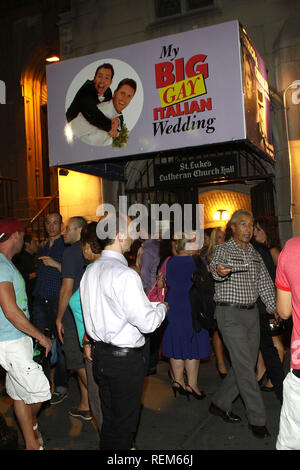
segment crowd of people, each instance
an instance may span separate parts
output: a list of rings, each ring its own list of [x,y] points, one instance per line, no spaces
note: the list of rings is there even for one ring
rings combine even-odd
[[[134,448],[134,439],[138,423],[145,375],[156,374],[159,358],[169,361],[169,378],[174,397],[178,394],[190,399],[203,400],[206,396],[201,378],[200,361],[214,354],[217,372],[223,380],[209,405],[209,412],[229,423],[240,423],[241,417],[232,412],[233,403],[239,394],[245,406],[249,428],[254,436],[264,439],[270,437],[262,392],[274,392],[282,407],[277,449],[299,449],[299,419],[290,412],[298,407],[297,391],[299,374],[297,355],[298,333],[297,251],[293,260],[291,252],[298,239],[291,239],[282,250],[276,218],[263,216],[256,219],[245,209],[234,213],[226,228],[218,227],[205,230],[202,250],[189,250],[189,240],[185,234],[172,234],[171,239],[153,239],[149,230],[141,228],[140,239],[133,241],[130,230],[130,218],[118,214],[117,221],[125,217],[124,224],[117,225],[115,234],[109,235],[102,228],[109,226],[111,215],[107,214],[97,222],[88,222],[81,216],[70,218],[64,226],[60,213],[49,213],[45,221],[46,238],[39,246],[33,234],[27,234],[21,222],[10,218],[0,220],[0,364],[6,372],[6,389],[14,404],[14,410],[23,435],[26,449],[43,450],[43,440],[38,427],[38,414],[44,401],[55,407],[68,397],[69,372],[75,372],[80,393],[79,404],[68,411],[71,416],[84,420],[95,419],[99,432],[100,448],[104,450],[125,450]],[[214,286],[214,327],[194,330],[189,293],[192,285],[192,276],[197,270],[200,262]],[[292,357],[291,370],[286,379],[283,368],[285,349],[281,336],[285,325],[293,314],[292,347],[295,351]],[[33,360],[33,348],[35,341],[44,347],[46,357],[41,366]],[[150,301],[153,285],[160,291],[158,302]]]

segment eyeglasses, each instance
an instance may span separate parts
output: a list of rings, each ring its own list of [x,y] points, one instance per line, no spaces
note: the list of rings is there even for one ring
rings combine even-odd
[[[9,233],[4,232],[0,234],[0,242],[2,242],[7,241],[5,240],[9,237]]]

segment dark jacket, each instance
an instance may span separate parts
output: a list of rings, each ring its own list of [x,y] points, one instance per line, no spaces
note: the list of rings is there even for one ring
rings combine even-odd
[[[107,132],[111,131],[111,120],[107,117],[99,110],[97,106],[99,103],[97,92],[95,88],[94,84],[92,80],[87,80],[80,89],[79,89],[66,113],[66,117],[68,122],[72,121],[78,114],[80,111],[82,114],[89,123]],[[109,87],[104,94],[104,101],[108,101],[112,99],[112,93]]]

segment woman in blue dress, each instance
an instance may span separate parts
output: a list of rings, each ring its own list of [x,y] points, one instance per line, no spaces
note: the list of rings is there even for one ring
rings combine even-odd
[[[177,392],[188,397],[191,396],[199,400],[205,397],[205,393],[201,392],[198,386],[198,378],[200,359],[205,358],[210,356],[210,349],[209,334],[207,330],[203,329],[198,333],[193,330],[192,323],[191,309],[189,299],[189,291],[192,285],[191,276],[196,269],[195,261],[191,255],[196,253],[186,251],[186,244],[189,240],[183,237],[181,240],[176,240],[175,245],[176,255],[167,262],[166,275],[167,292],[166,299],[170,308],[167,315],[167,323],[164,333],[162,343],[162,355],[169,358],[171,371],[173,392],[175,397]],[[184,377],[184,370],[187,376],[187,384],[185,384]]]

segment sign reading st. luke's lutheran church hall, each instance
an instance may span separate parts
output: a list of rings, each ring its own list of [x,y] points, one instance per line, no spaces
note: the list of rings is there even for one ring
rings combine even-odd
[[[154,166],[155,186],[176,185],[182,185],[204,181],[224,179],[229,179],[237,176],[237,170],[236,155],[227,155],[225,161],[223,157],[212,157],[205,159],[196,159],[169,164],[158,164]]]

